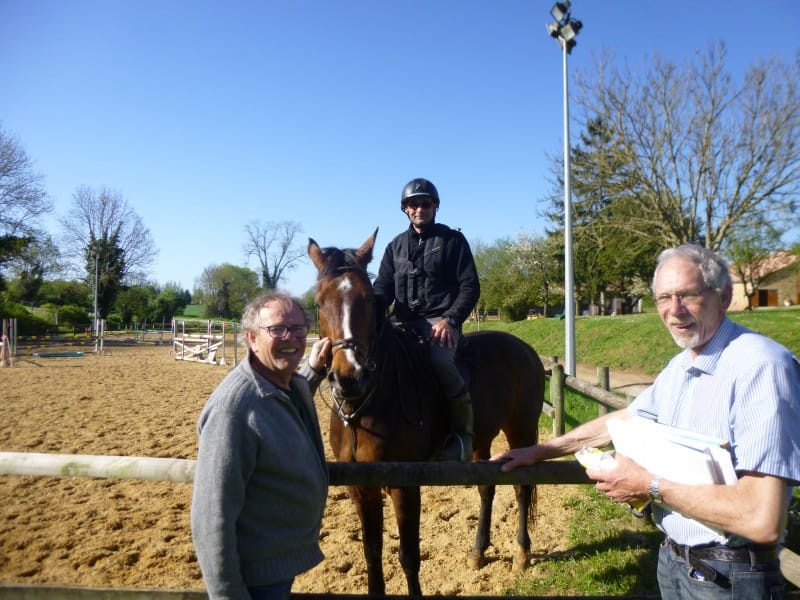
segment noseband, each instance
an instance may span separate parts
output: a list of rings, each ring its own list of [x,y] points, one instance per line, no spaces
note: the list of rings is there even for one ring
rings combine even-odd
[[[361,363],[363,368],[371,372],[375,370],[376,366],[374,359],[374,343],[370,343],[369,348],[364,351],[364,345],[353,338],[335,340],[332,344],[332,355],[341,350],[352,350]]]

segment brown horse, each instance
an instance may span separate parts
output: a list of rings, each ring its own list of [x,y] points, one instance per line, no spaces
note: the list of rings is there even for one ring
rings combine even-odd
[[[377,231],[357,250],[322,249],[310,238],[307,252],[318,270],[316,301],[319,308],[320,334],[333,340],[333,352],[328,376],[332,399],[330,442],[337,461],[428,461],[447,433],[445,403],[439,400],[436,384],[419,353],[420,343],[409,340],[391,324],[376,304],[366,267],[372,258]],[[514,336],[499,332],[467,333],[468,346],[476,358],[468,378],[475,416],[474,459],[489,459],[491,442],[502,429],[511,448],[535,444],[538,438],[538,422],[543,403],[545,374],[542,362],[531,347]],[[375,487],[353,486],[348,489],[361,522],[368,577],[368,594],[386,594],[382,563],[383,519],[382,489]],[[419,580],[420,559],[419,538],[420,512],[420,487],[387,488],[396,516],[400,540],[399,558],[412,596],[422,595]],[[519,512],[517,540],[519,547],[513,564],[518,570],[526,567],[530,545],[528,519],[532,521],[536,490],[530,485],[515,486]],[[484,551],[488,548],[494,486],[479,486],[481,505],[477,534],[469,559],[474,569],[484,565]]]

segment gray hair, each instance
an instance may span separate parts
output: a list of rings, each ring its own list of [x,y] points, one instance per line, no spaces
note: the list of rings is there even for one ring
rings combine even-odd
[[[669,259],[678,258],[688,261],[694,264],[700,269],[704,284],[707,288],[716,292],[721,292],[732,285],[728,264],[725,259],[713,251],[695,244],[684,244],[662,251],[658,256],[655,270],[651,286],[652,290],[655,294],[655,282],[660,269]]]
[[[249,302],[243,311],[242,320],[242,331],[257,333],[260,326],[260,311],[263,306],[276,301],[286,308],[298,308],[302,313],[305,324],[309,326],[311,322],[310,318],[300,299],[285,292],[273,290],[262,294]]]

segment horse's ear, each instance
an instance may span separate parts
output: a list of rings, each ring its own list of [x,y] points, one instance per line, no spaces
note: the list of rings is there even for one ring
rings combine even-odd
[[[378,229],[377,227],[374,232],[355,253],[356,256],[360,265],[365,269],[372,259],[374,245],[377,237]]]
[[[324,265],[324,259],[320,248],[317,243],[313,238],[309,238],[307,252],[313,263],[316,267],[318,271],[321,271]]]

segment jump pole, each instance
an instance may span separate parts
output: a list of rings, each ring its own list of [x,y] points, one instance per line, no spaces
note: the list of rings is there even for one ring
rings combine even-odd
[[[0,332],[0,367],[8,367],[13,366],[13,360],[16,355],[17,337],[17,318],[3,318],[2,323],[2,332]]]
[[[94,350],[95,354],[104,354],[104,339],[105,319],[100,319],[96,321],[96,327],[97,337],[95,340],[95,348]]]

